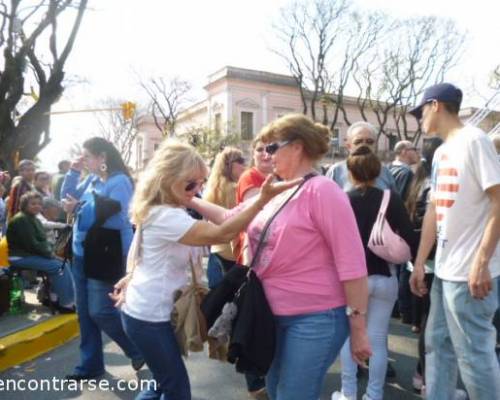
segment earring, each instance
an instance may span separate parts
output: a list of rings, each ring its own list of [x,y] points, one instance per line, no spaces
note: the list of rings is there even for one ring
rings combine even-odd
[[[106,163],[103,162],[100,166],[99,168],[102,173],[107,172],[108,167],[107,167]]]

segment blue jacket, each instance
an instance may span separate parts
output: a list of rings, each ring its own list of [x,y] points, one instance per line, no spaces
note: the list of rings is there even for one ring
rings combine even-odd
[[[64,199],[68,194],[79,200],[79,204],[76,210],[76,220],[73,229],[73,255],[83,257],[83,243],[88,231],[95,221],[95,208],[93,192],[101,196],[108,197],[119,202],[121,206],[121,211],[107,219],[103,226],[106,228],[120,230],[122,242],[123,254],[127,254],[132,240],[133,234],[132,226],[128,216],[129,205],[133,194],[133,186],[129,177],[122,173],[117,173],[113,174],[104,182],[98,176],[91,174],[80,183],[80,172],[71,169],[66,175],[61,190],[61,199]]]

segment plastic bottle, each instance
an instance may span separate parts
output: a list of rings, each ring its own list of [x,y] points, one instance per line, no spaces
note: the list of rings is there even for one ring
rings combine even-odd
[[[10,305],[9,312],[10,315],[16,315],[24,313],[24,302],[23,283],[21,278],[17,274],[11,277],[11,286],[9,294],[9,301]]]

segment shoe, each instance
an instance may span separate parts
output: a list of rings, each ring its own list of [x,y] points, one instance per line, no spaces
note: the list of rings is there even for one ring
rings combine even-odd
[[[454,396],[454,400],[466,400],[468,399],[468,395],[467,394],[464,390],[460,389],[456,389]],[[424,399],[426,398],[426,389],[425,385],[423,385],[420,392],[421,397]]]
[[[269,398],[267,394],[266,388],[265,387],[255,391],[248,392],[250,397],[257,400],[269,400]]]
[[[57,304],[56,303],[55,307],[57,311],[61,314],[69,314],[76,313],[76,308],[74,305],[70,307],[64,307]]]
[[[132,359],[131,363],[132,367],[135,371],[139,371],[144,365],[145,364],[145,360],[142,358],[138,358],[140,359]]]
[[[65,376],[65,380],[72,381],[78,381],[94,379],[101,377],[105,373],[101,373],[99,374],[70,374]]]
[[[412,378],[412,386],[415,391],[419,392],[422,390],[423,384],[423,378],[420,374],[416,373],[415,373]]]
[[[342,392],[337,391],[333,393],[332,392],[331,400],[356,400],[356,396],[347,396],[342,393]]]
[[[390,362],[388,362],[386,374],[386,378],[395,378],[396,376],[396,372],[392,366]]]
[[[412,332],[417,334],[420,333],[420,327],[419,327],[415,325],[413,325],[411,329]]]
[[[468,398],[467,392],[464,390],[460,389],[456,389],[455,392],[454,396],[454,400],[467,400]]]

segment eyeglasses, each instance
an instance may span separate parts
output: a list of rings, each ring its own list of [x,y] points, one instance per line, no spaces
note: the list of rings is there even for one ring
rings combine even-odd
[[[369,145],[374,145],[375,141],[374,139],[368,138],[364,139],[360,138],[353,141],[353,144],[357,146],[363,143]]]
[[[206,182],[208,180],[204,179],[200,182],[201,181],[196,181],[194,180],[188,181],[188,183],[185,188],[186,193],[187,192],[190,192],[194,190],[195,189],[202,187]]]
[[[279,149],[285,146],[290,143],[292,142],[290,141],[284,141],[280,142],[275,142],[265,146],[265,150],[268,154],[272,155],[276,153]]]

